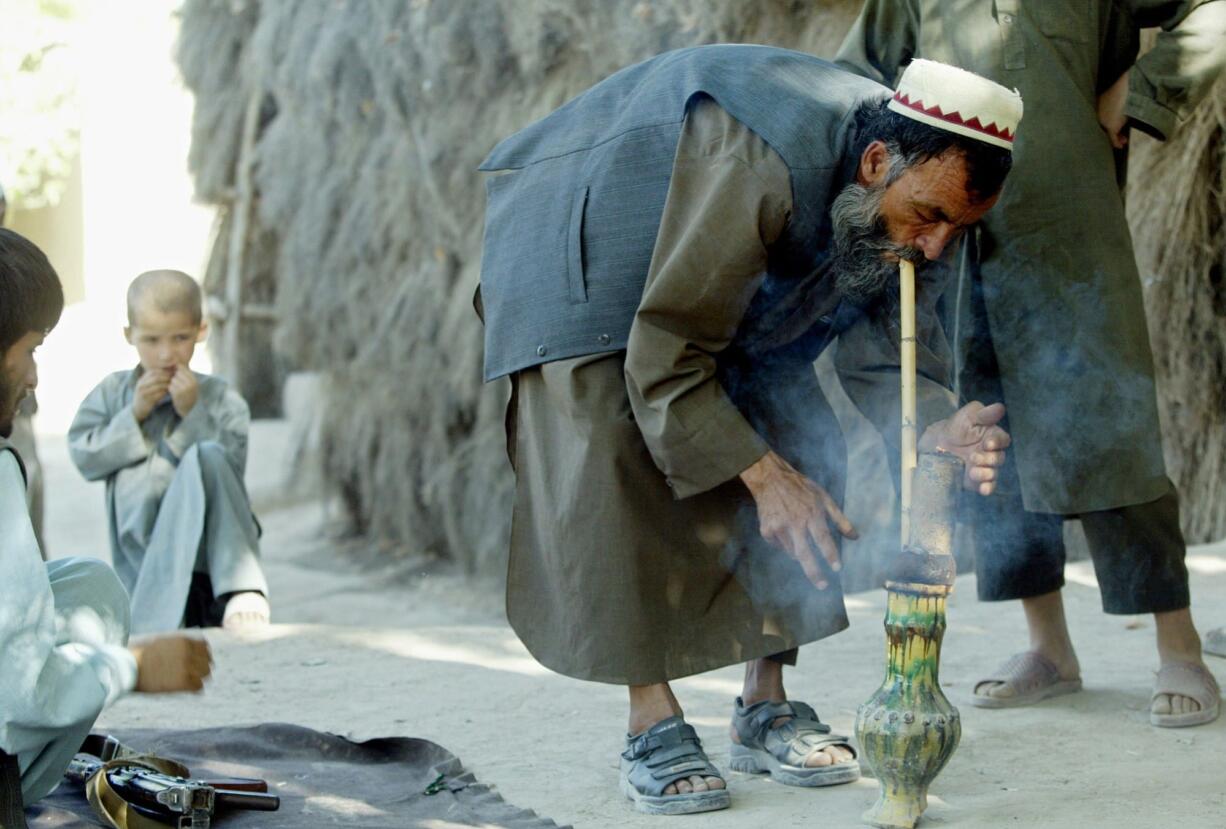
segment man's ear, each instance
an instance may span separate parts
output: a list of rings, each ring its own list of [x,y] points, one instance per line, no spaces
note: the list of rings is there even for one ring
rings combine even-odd
[[[869,186],[883,183],[888,173],[890,161],[889,152],[884,142],[878,140],[870,143],[865,149],[860,159],[857,171],[857,182],[863,186]]]
[[[132,340],[132,330],[130,326],[125,326],[123,330],[125,339],[129,344],[134,344]]]
[[[207,339],[209,327],[207,320],[202,320],[199,327],[196,339],[196,343],[202,343]]]

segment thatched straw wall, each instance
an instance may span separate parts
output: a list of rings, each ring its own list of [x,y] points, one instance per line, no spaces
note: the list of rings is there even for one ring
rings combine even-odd
[[[505,386],[480,386],[480,335],[470,303],[477,278],[484,191],[475,167],[494,143],[619,67],[678,45],[730,40],[768,42],[827,53],[835,49],[858,4],[689,0],[658,2],[471,0],[467,2],[240,2],[189,0],[184,4],[180,58],[187,84],[198,95],[192,164],[201,197],[227,206],[232,198],[243,114],[253,90],[266,90],[277,114],[263,127],[257,146],[258,224],[278,237],[276,347],[298,367],[325,372],[324,440],[328,478],[338,483],[360,529],[454,556],[478,569],[502,561],[510,488],[501,435]]]
[[[192,164],[201,197],[225,206],[232,202],[244,113],[254,94],[263,95],[265,112],[255,149],[255,232],[276,273],[276,347],[296,367],[324,374],[323,441],[327,476],[343,494],[357,529],[453,557],[476,569],[498,571],[504,554],[510,478],[503,452],[502,419],[507,387],[480,385],[481,338],[470,304],[477,280],[484,188],[475,167],[496,140],[539,117],[614,69],[670,48],[712,41],[764,42],[830,55],[859,7],[857,1],[803,2],[788,0],[495,0],[372,2],[337,0],[185,0],[179,56],[187,84],[197,95]],[[1190,515],[1201,509],[1189,499]]]
[[[1129,213],[1144,280],[1148,316],[1158,370],[1160,402],[1168,469],[1182,497],[1184,529],[1190,541],[1201,542],[1226,537],[1226,80],[1219,80],[1209,97],[1166,145],[1138,135],[1130,162]]]

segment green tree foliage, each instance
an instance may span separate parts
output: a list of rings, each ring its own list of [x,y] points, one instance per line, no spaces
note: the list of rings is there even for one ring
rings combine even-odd
[[[31,209],[57,203],[77,153],[79,129],[79,110],[77,104],[77,76],[73,45],[78,5],[70,0],[5,0],[0,35],[0,179],[10,203]]]

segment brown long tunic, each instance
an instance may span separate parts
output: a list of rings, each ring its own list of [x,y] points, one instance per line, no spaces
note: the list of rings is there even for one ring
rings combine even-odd
[[[833,634],[848,625],[838,587],[817,592],[785,554],[760,540],[751,498],[736,476],[772,447],[842,501],[846,460],[842,435],[809,361],[779,357],[787,351],[766,346],[730,358],[732,342],[746,340],[747,313],[766,268],[769,246],[785,229],[792,205],[787,165],[758,137],[709,100],[692,108],[681,137],[653,261],[626,351],[548,363],[515,375],[507,435],[517,477],[508,583],[508,617],[529,650],[545,666],[573,677],[622,684],[659,682],[763,656]],[[898,432],[897,332],[888,316],[867,316],[840,337],[837,361],[845,388],[893,445]],[[944,387],[945,344],[930,310],[936,291],[923,293],[920,413],[926,423],[949,415],[953,400]],[[829,278],[819,274],[796,298],[796,317],[811,324],[839,303]],[[761,343],[776,333],[768,329],[756,337]]]

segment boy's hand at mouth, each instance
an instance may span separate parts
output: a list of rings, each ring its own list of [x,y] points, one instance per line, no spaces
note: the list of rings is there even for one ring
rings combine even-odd
[[[185,417],[194,407],[198,401],[199,389],[199,383],[194,373],[186,365],[180,365],[175,368],[174,374],[169,383],[169,390],[174,408],[180,417]]]
[[[133,414],[137,422],[143,422],[150,414],[159,401],[163,399],[169,391],[172,377],[168,371],[158,369],[144,371],[137,382],[132,407]]]

